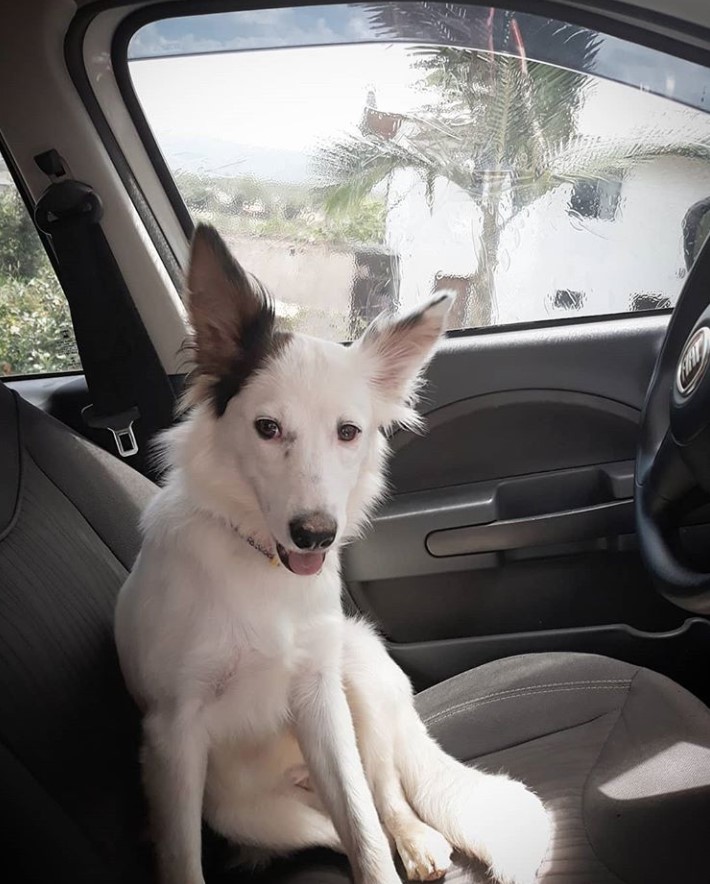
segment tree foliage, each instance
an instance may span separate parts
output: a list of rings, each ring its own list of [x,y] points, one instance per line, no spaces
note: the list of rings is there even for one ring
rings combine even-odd
[[[320,193],[304,185],[262,181],[248,176],[217,176],[207,173],[176,170],[175,180],[182,197],[194,218],[214,224],[222,233],[276,239],[298,243],[326,243],[334,247],[358,244],[380,244],[384,241],[385,223],[385,205],[382,198],[368,194],[353,204],[348,212],[337,214],[325,211]]]
[[[0,189],[0,374],[30,374],[71,370],[80,368],[68,304],[24,205],[14,188]]]

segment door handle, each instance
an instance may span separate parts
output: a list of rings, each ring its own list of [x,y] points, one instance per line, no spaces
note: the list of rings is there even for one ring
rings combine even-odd
[[[429,554],[435,557],[443,557],[493,552],[592,539],[634,533],[633,501],[629,499],[613,501],[562,511],[492,522],[484,525],[464,526],[431,532],[426,538],[425,544]]]

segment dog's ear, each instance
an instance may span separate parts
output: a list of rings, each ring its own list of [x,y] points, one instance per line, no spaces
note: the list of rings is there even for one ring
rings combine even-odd
[[[357,347],[368,361],[367,369],[373,388],[380,399],[400,407],[392,413],[391,421],[415,423],[415,416],[407,406],[414,398],[418,387],[420,375],[434,354],[438,342],[445,329],[447,315],[454,299],[451,295],[440,295],[412,313],[401,317],[380,317],[371,324],[357,343]]]
[[[189,316],[194,331],[193,348],[200,389],[211,393],[218,415],[223,413],[230,398],[237,393],[251,373],[259,367],[270,353],[275,339],[274,330],[275,317],[272,304],[261,286],[249,277],[232,255],[216,230],[209,225],[199,225],[194,233],[187,279]]]

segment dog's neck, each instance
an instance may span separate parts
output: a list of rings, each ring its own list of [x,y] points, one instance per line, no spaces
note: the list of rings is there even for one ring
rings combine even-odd
[[[261,514],[255,497],[241,477],[231,475],[226,483],[223,476],[217,473],[216,478],[208,463],[201,460],[186,458],[187,462],[178,465],[172,479],[177,493],[210,518],[227,527],[235,536],[235,543],[243,542],[269,560],[278,560],[275,544]],[[191,438],[185,432],[180,441],[184,443]],[[197,429],[194,424],[186,427],[186,431]]]
[[[264,543],[259,539],[253,535],[245,532],[237,526],[230,525],[238,537],[247,544],[254,550],[264,556],[273,566],[278,566],[280,562],[273,543]]]

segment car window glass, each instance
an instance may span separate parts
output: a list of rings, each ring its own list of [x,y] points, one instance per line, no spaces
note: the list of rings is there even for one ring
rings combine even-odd
[[[216,225],[240,261],[272,290],[283,325],[336,339],[352,339],[382,308],[412,308],[441,290],[457,294],[450,325],[457,329],[671,308],[687,274],[688,217],[694,204],[710,195],[710,118],[704,109],[708,78],[705,68],[562,22],[498,9],[424,3],[370,3],[199,15],[152,22],[136,32],[129,46],[129,74],[148,122],[192,218]]]

